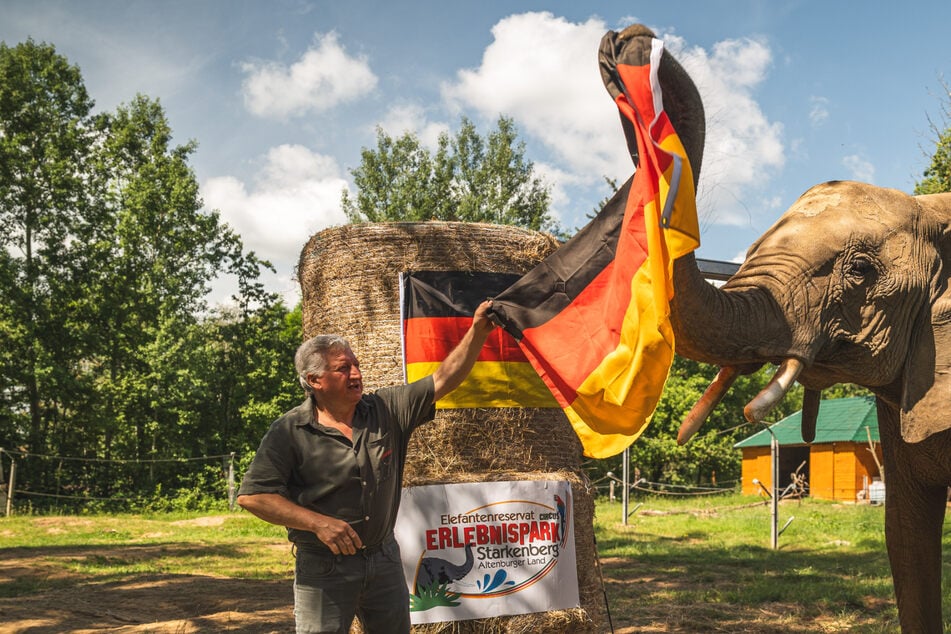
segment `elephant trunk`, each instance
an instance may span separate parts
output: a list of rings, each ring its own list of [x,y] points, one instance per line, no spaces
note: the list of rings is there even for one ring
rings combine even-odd
[[[767,387],[751,401],[744,410],[747,420],[759,422],[782,399],[798,377],[804,366],[801,360],[785,356],[790,346],[791,334],[781,318],[781,312],[772,297],[759,288],[719,289],[705,280],[697,267],[693,254],[687,254],[674,263],[674,296],[671,306],[671,323],[674,330],[677,353],[693,360],[721,366],[720,373],[682,423],[677,441],[683,445],[697,431],[740,374],[751,372],[770,361],[780,363],[780,368]]]
[[[747,366],[745,370],[750,371],[769,361],[781,362],[790,347],[791,336],[782,317],[782,310],[771,295],[760,288],[752,286],[718,288],[706,280],[698,268],[693,254],[688,254],[675,261],[673,272],[674,295],[671,305],[671,321],[676,337],[676,350],[678,354],[702,362],[719,365]]]
[[[762,340],[769,328],[764,311],[750,310],[763,301],[763,297],[754,291],[739,293],[729,296],[707,283],[699,271],[693,253],[678,259],[674,265],[675,296],[672,308],[672,321],[677,339],[677,353],[704,362],[723,365],[724,358],[734,363],[763,362],[762,358],[743,348],[749,340]],[[689,75],[671,54],[664,49],[658,69],[664,108],[681,141],[691,167],[695,188],[699,182],[705,139],[705,116],[701,96]],[[635,24],[618,33],[608,32],[602,40],[599,55],[602,78],[610,95],[615,99],[625,91],[617,69],[620,64],[641,65],[650,60],[654,33],[644,25]],[[762,335],[747,337],[745,331],[754,332],[763,330]],[[755,323],[756,315],[761,315],[759,323]]]

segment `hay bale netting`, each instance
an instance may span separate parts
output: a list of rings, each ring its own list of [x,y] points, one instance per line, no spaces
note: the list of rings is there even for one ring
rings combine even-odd
[[[303,329],[305,338],[328,332],[346,335],[360,361],[366,387],[370,390],[403,382],[398,273],[425,270],[526,273],[558,246],[557,240],[547,234],[506,226],[466,223],[426,222],[422,223],[376,223],[349,225],[323,230],[312,237],[302,251],[298,269],[303,299]],[[580,603],[580,609],[449,623],[415,626],[414,632],[597,632],[606,619],[593,535],[593,492],[581,467],[581,445],[561,409],[483,409],[439,410],[434,421],[414,432],[404,476],[405,486],[455,482],[564,479],[572,483],[575,509],[575,534]]]

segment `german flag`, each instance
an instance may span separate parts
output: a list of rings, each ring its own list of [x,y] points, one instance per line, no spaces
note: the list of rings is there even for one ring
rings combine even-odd
[[[401,274],[401,301],[404,361],[407,383],[433,373],[441,362],[458,343],[471,325],[474,311],[483,300],[504,290],[520,279],[521,275],[500,273],[444,271],[419,271]],[[439,409],[486,407],[559,407],[554,398],[533,368],[513,337],[501,329],[495,329],[482,349],[473,370],[461,386],[437,402]]]
[[[663,49],[661,40],[646,38],[638,64],[617,63],[615,81],[623,88],[616,99],[630,148],[636,147],[637,171],[586,227],[506,291],[492,299],[494,318],[517,340],[525,354],[566,413],[583,444],[586,456],[599,458],[615,455],[631,444],[645,430],[663,390],[673,358],[674,339],[669,320],[669,301],[673,296],[672,261],[700,246],[692,172],[681,142],[664,110],[658,71]]]

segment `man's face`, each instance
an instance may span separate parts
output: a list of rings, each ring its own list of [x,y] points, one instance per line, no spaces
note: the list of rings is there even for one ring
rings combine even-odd
[[[313,375],[309,376],[308,380],[314,389],[318,402],[356,404],[362,396],[363,390],[362,375],[359,368],[359,363],[352,351],[346,350],[329,352],[326,357],[327,369],[320,377]]]

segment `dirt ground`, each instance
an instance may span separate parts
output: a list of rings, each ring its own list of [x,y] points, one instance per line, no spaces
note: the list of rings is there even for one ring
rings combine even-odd
[[[28,598],[10,598],[0,600],[0,633],[75,633],[98,632],[136,633],[153,632],[188,634],[195,632],[245,632],[257,634],[293,631],[292,598],[287,583],[262,582],[249,583],[235,580],[176,576],[148,578],[131,583],[106,584],[100,587],[50,593]]]
[[[136,561],[154,560],[163,556],[201,557],[200,546],[164,543],[156,545],[133,543],[104,546],[58,546],[45,549],[2,549],[3,534],[0,530],[0,587],[11,585],[37,589],[14,597],[0,597],[0,634],[84,634],[92,632],[178,634],[217,632],[238,632],[250,634],[288,633],[294,631],[292,573],[289,566],[287,579],[269,581],[186,574],[130,574],[126,572],[109,581],[94,581],[69,569],[68,562],[123,561],[133,566]],[[47,532],[62,532],[63,518],[38,518],[33,524]],[[215,527],[227,519],[220,515],[172,523]],[[82,518],[69,518],[72,525],[89,523]],[[273,546],[287,551],[287,543],[280,541]],[[625,629],[616,629],[614,634],[623,634]],[[354,627],[352,633],[359,634],[359,627]],[[147,536],[162,537],[164,532]]]
[[[130,543],[105,546],[66,546],[43,549],[0,548],[0,588],[16,583],[20,587],[37,588],[18,597],[0,598],[0,633],[59,634],[92,632],[186,634],[205,632],[239,632],[261,634],[294,631],[292,578],[289,569],[287,579],[274,580],[236,579],[206,575],[123,573],[108,581],[93,581],[69,569],[69,560],[96,561],[99,557],[105,562],[119,558],[133,566],[137,560],[152,560],[170,554],[185,557],[202,557],[200,546]],[[618,634],[653,632],[679,633],[714,632],[757,632],[761,634],[797,634],[850,631],[860,622],[829,613],[819,617],[802,614],[803,606],[778,604],[743,606],[724,603],[679,605],[640,601],[644,594],[669,585],[703,585],[703,580],[658,578],[648,565],[617,558],[601,559],[605,594],[611,598],[612,623],[603,629]],[[867,606],[873,614],[885,606]],[[215,518],[188,521],[213,522]],[[287,548],[282,542],[274,547]]]
[[[155,557],[155,551],[168,547],[130,544],[122,547],[62,547],[46,553],[31,549],[28,554],[16,549],[0,550],[0,586],[14,583],[58,588],[0,600],[0,634],[84,634],[93,632],[179,634],[215,632],[239,632],[251,634],[285,633],[294,631],[292,579],[268,581],[179,574],[157,575],[123,575],[122,581],[92,582],[66,569],[62,562],[71,559],[92,560],[119,556],[128,560]],[[632,631],[624,628],[615,630],[616,634]]]
[[[132,633],[183,634],[214,632],[239,632],[253,634],[294,632],[292,579],[273,581],[246,580],[192,575],[138,575],[121,581],[90,583],[67,571],[60,565],[64,557],[91,558],[116,554],[115,547],[107,548],[60,548],[54,553],[22,555],[13,550],[0,551],[0,586],[18,580],[61,588],[13,598],[0,598],[0,634]],[[640,607],[638,623],[633,624],[621,614],[615,612],[612,631],[616,634],[652,632],[754,632],[774,634],[796,634],[808,632],[843,632],[849,630],[834,623],[798,618],[794,606],[773,605],[742,609],[725,605],[668,606]],[[603,559],[605,578],[610,592],[637,595],[636,591],[618,589],[618,583],[639,585],[653,581],[648,577],[620,580],[611,572],[622,560]],[[127,546],[122,551],[131,556],[148,556],[148,546]]]
[[[130,580],[93,584],[83,584],[24,597],[0,598],[0,633],[50,634],[99,632],[136,633],[148,632],[186,634],[201,632],[246,632],[252,634],[293,631],[293,595],[290,581],[261,581],[182,575],[139,576]],[[23,577],[46,582],[53,576],[64,577],[70,574],[52,567],[40,558],[18,559],[0,554],[0,583]],[[95,556],[93,552],[80,552],[77,548],[76,555]]]

